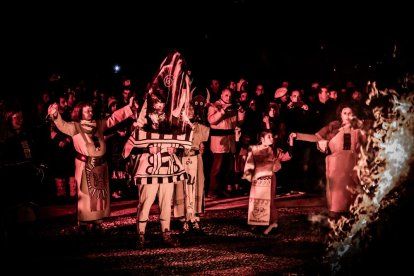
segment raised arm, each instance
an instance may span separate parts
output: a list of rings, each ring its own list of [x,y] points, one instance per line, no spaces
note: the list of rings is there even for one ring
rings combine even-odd
[[[291,133],[289,136],[289,144],[291,144],[294,138],[301,141],[314,142],[318,143],[317,144],[317,146],[318,150],[324,153],[327,153],[328,145],[328,141],[326,140],[322,137],[320,132],[319,132],[315,134],[295,133]]]
[[[315,134],[296,133],[296,139],[298,140],[312,142],[317,142],[322,139],[317,135]]]
[[[110,117],[106,118],[106,128],[110,128],[121,122],[134,114],[134,107],[136,111],[137,107],[138,109],[136,102],[135,104],[134,99],[135,98],[131,97],[128,105],[113,112]]]
[[[75,126],[73,122],[68,122],[64,121],[58,111],[58,107],[57,103],[54,103],[50,105],[48,109],[48,113],[50,117],[54,122],[57,128],[63,133],[70,136],[74,136],[76,134],[76,130]]]

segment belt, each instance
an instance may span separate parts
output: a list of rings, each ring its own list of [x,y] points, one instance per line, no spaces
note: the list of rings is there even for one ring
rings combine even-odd
[[[263,181],[268,181],[272,179],[272,176],[264,176],[266,177],[261,177],[255,180],[253,180],[254,185],[255,184],[259,183]]]
[[[199,154],[200,153],[199,150],[185,150],[183,154],[183,156],[195,156]]]
[[[210,129],[210,136],[224,136],[233,135],[235,134],[235,130],[233,129]]]
[[[148,147],[142,148],[138,148],[136,147],[132,149],[131,154],[137,154],[150,153],[150,148]],[[156,149],[156,153],[159,153],[161,150],[161,148],[159,147],[155,147]]]
[[[78,152],[76,154],[76,159],[77,159],[83,162],[88,163],[92,163],[96,165],[94,166],[98,166],[101,165],[106,162],[106,158],[105,155],[100,157],[93,157],[84,155]]]

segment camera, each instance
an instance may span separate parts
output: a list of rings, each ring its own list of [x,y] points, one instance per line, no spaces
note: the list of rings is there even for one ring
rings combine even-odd
[[[240,103],[236,102],[237,103],[233,103],[224,110],[227,112],[234,112],[238,110],[241,106]]]
[[[291,102],[293,103],[293,107],[302,107],[304,104],[304,102],[300,101],[296,102]]]

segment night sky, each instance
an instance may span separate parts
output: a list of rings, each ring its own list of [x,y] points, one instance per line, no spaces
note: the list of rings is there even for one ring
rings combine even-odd
[[[266,82],[274,88],[284,79],[299,83],[306,83],[313,80],[340,82],[346,79],[358,79],[374,78],[393,79],[398,75],[413,69],[414,46],[410,41],[409,9],[395,5],[361,7],[351,3],[323,6],[315,6],[292,3],[287,6],[267,1],[203,1],[162,1],[158,0],[147,3],[82,5],[38,6],[34,7],[23,5],[3,11],[12,19],[2,19],[3,49],[6,87],[36,90],[55,71],[68,78],[76,80],[80,78],[108,81],[113,77],[112,65],[121,64],[121,74],[128,75],[143,87],[150,79],[158,66],[171,49],[176,49],[184,55],[196,79],[203,82],[213,76],[225,80],[243,76],[250,80]]]

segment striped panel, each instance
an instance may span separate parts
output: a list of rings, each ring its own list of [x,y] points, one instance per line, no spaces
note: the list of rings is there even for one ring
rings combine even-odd
[[[129,139],[133,146],[141,148],[145,148],[149,146],[170,147],[183,148],[187,148],[191,149],[192,138],[193,132],[181,134],[177,135],[178,134],[162,134],[151,132],[147,132],[137,128],[135,135],[132,135]]]
[[[159,177],[141,176],[143,177],[136,176],[135,179],[135,184],[137,185],[144,184],[142,185],[157,184],[169,184],[176,183],[179,181],[185,180],[188,178],[186,173],[184,171],[183,173],[176,175],[163,177]]]

